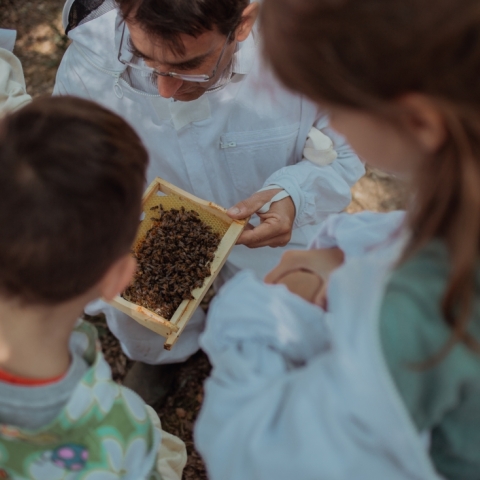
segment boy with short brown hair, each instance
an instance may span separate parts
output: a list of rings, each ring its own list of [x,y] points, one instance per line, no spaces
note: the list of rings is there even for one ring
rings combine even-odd
[[[88,302],[99,297],[110,300],[127,286],[135,269],[135,262],[129,252],[138,225],[145,172],[148,156],[138,136],[120,117],[92,102],[71,97],[39,99],[1,120],[0,127],[0,268],[0,474],[9,479],[43,479],[70,478],[179,479],[185,460],[185,448],[182,442],[162,431],[157,416],[136,394],[112,381],[109,368],[96,346],[96,331],[88,324],[78,320]]]

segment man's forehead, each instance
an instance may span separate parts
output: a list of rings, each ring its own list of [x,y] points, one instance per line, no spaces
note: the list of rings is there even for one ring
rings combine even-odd
[[[217,30],[206,31],[195,37],[185,34],[179,34],[178,39],[179,43],[183,46],[183,52],[173,47],[172,43],[165,40],[158,36],[150,35],[137,25],[129,25],[130,37],[130,42],[137,53],[147,60],[156,61],[160,63],[170,64],[174,65],[206,57],[213,52],[224,38]]]

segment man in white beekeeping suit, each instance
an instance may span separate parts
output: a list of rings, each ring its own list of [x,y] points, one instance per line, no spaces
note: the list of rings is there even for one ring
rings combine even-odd
[[[71,94],[93,99],[115,111],[132,124],[151,153],[147,182],[158,176],[199,197],[227,207],[232,218],[241,219],[253,215],[250,226],[240,237],[221,273],[220,281],[224,281],[241,269],[251,268],[262,278],[278,261],[286,248],[304,248],[325,217],[346,207],[350,200],[350,186],[364,174],[363,165],[341,138],[329,129],[327,115],[305,99],[286,90],[277,82],[262,59],[255,22],[260,8],[258,3],[245,0],[67,0],[62,17],[71,42],[58,71],[54,94]],[[140,394],[147,403],[154,404],[165,396],[172,370],[167,365],[183,361],[198,350],[198,337],[203,328],[204,314],[199,308],[171,352],[162,349],[164,339],[102,301],[89,306],[87,313],[105,312],[110,329],[119,339],[126,354],[137,361],[124,382]]]

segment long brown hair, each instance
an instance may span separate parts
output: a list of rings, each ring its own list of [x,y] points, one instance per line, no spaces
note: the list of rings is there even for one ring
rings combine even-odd
[[[262,19],[265,52],[275,71],[287,86],[308,96],[319,103],[326,102],[358,109],[391,118],[395,116],[392,101],[403,94],[416,92],[429,96],[443,114],[448,136],[440,151],[426,162],[415,180],[415,204],[410,208],[408,220],[413,235],[404,253],[403,261],[435,237],[442,239],[447,246],[451,267],[449,279],[442,302],[442,314],[453,332],[450,340],[434,359],[433,363],[446,355],[454,344],[462,342],[473,351],[480,352],[480,345],[467,330],[472,312],[475,287],[474,283],[480,245],[480,61],[480,2],[476,0],[264,0]]]

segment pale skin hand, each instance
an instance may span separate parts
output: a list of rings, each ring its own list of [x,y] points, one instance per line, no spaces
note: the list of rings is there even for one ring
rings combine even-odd
[[[281,283],[286,285],[289,290],[310,302],[326,308],[326,299],[325,295],[329,277],[332,272],[344,263],[344,255],[343,251],[335,247],[336,248],[301,251],[293,250],[285,253],[282,257],[281,263],[265,277],[265,282],[271,284],[276,284]],[[317,287],[313,294],[315,284]]]
[[[264,214],[257,214],[261,220],[260,226],[254,227],[248,224],[244,231],[237,241],[237,244],[243,244],[250,248],[255,248],[267,246],[274,247],[286,246],[290,242],[295,216],[295,206],[291,198],[287,197],[285,199],[272,203],[268,212]],[[227,212],[230,217],[239,220],[247,218],[257,212],[264,205],[283,189],[274,189],[256,193],[232,207]]]

